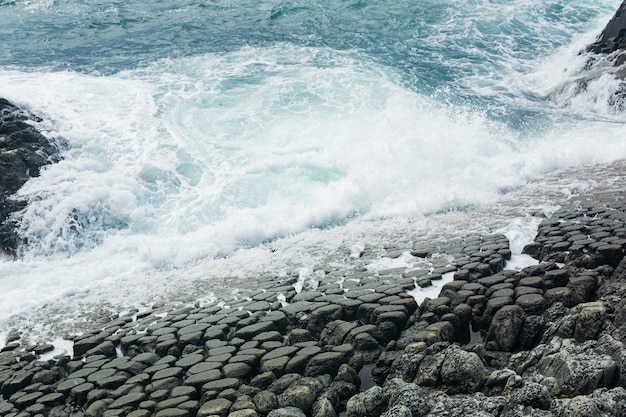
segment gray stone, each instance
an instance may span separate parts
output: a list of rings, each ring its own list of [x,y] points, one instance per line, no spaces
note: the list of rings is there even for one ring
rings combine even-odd
[[[232,402],[224,398],[215,398],[217,399],[210,400],[206,402],[201,406],[196,415],[197,417],[220,416],[226,416],[232,404]]]
[[[197,374],[204,372],[215,370],[219,370],[219,369],[222,365],[221,363],[217,362],[201,362],[194,365],[190,368],[187,371],[187,375],[189,376]]]
[[[559,344],[553,340],[552,350],[556,348],[555,353],[546,355],[540,359],[537,365],[537,370],[545,376],[555,378],[558,382],[562,394],[573,396],[587,394],[600,387],[610,387],[614,385],[619,373],[616,362],[610,355],[598,354],[585,345],[577,346],[570,340],[564,340]]]
[[[312,407],[311,417],[338,417],[332,403],[329,399],[322,395],[315,402]]]
[[[149,417],[153,414],[148,410],[142,409],[138,410],[136,410],[129,413],[127,417]]]
[[[577,301],[573,293],[570,288],[566,287],[556,287],[547,290],[544,295],[546,301],[548,305],[553,305],[556,301],[562,303],[565,307],[570,308],[576,305]]]
[[[105,341],[90,349],[85,354],[89,356],[94,355],[103,355],[112,358],[116,357],[116,350],[114,344],[110,341]]]
[[[165,378],[154,381],[147,385],[145,389],[146,393],[151,393],[155,391],[164,389],[166,390],[170,390],[176,386],[180,385],[181,381],[175,377],[171,377],[169,378]]]
[[[515,292],[513,288],[505,288],[495,291],[489,295],[493,298],[502,297],[507,297],[512,298],[515,296]]]
[[[104,369],[91,373],[87,376],[87,382],[95,382],[114,375],[117,371],[114,369]]]
[[[233,411],[227,416],[230,417],[258,417],[258,414],[256,410],[252,409],[243,409],[239,410]]]
[[[180,404],[185,403],[185,402],[190,400],[191,399],[187,396],[172,396],[159,402],[158,403],[156,409],[157,411],[170,408],[178,408]]]
[[[489,328],[490,323],[492,319],[499,309],[506,305],[513,304],[513,300],[509,297],[498,297],[489,299],[487,303],[483,314],[481,320],[481,328],[485,330]],[[473,304],[468,304],[471,306]]]
[[[83,378],[69,378],[59,383],[59,384],[56,389],[58,392],[65,393],[69,392],[71,389],[86,382],[87,381]]]
[[[125,392],[121,394],[117,395],[117,391],[112,393],[110,390],[102,389],[94,389],[88,393],[87,398],[87,403],[90,404],[97,400],[104,399],[108,397],[113,398],[117,398],[130,392]]]
[[[160,389],[162,390],[157,390],[150,393],[150,399],[157,401],[161,401],[164,400],[169,397],[170,392],[166,389]]]
[[[262,363],[261,368],[261,372],[272,372],[278,376],[283,374],[286,366],[290,359],[288,356],[282,356],[277,358],[266,360]]]
[[[596,278],[588,275],[583,275],[571,278],[567,286],[570,288],[576,304],[583,303],[591,300],[595,293],[597,286],[597,282]]]
[[[521,333],[519,337],[520,346],[524,349],[530,349],[534,347],[537,343],[544,328],[545,320],[540,316],[527,316],[524,321],[524,325]]]
[[[336,320],[327,324],[320,336],[320,342],[324,345],[338,345],[342,344],[349,332],[358,326],[358,324],[354,322],[348,322],[341,320]]]
[[[494,397],[489,397],[482,395],[456,396],[449,396],[442,392],[437,392],[430,396],[432,407],[429,416],[446,417],[489,417],[500,416],[505,417],[505,415],[502,411],[507,400],[505,397],[498,396]],[[532,417],[554,417],[551,415],[538,415],[532,414]],[[519,417],[525,414],[520,414],[514,417]],[[506,417],[513,417],[507,415]]]
[[[129,406],[134,406],[138,404],[142,401],[147,398],[146,394],[142,392],[134,392],[136,393],[131,393],[123,396],[114,401],[110,406],[112,408],[121,408]]]
[[[51,393],[49,394],[43,395],[43,396],[37,399],[37,403],[40,403],[49,406],[57,404],[62,404],[64,401],[65,397],[63,394],[59,393]]]
[[[248,377],[252,372],[252,368],[248,364],[244,363],[231,363],[224,365],[223,369],[224,376],[230,378],[234,378],[243,379]]]
[[[518,286],[527,287],[532,287],[542,289],[544,288],[544,279],[538,276],[529,276],[531,277],[523,278],[519,281]]]
[[[172,389],[171,394],[172,397],[185,396],[187,396],[191,398],[191,399],[195,399],[197,396],[197,390],[195,387],[182,385],[184,386],[179,386]]]
[[[253,341],[265,342],[266,341],[277,341],[282,342],[284,338],[282,334],[277,331],[269,331],[267,332],[263,332],[253,337]]]
[[[515,298],[520,297],[524,295],[531,294],[537,294],[541,295],[545,292],[541,289],[532,287],[523,286],[519,286],[515,288]]]
[[[123,385],[128,379],[128,377],[124,375],[114,375],[96,380],[95,383],[99,388],[111,389],[115,389]]]
[[[84,413],[88,417],[98,417],[102,416],[107,409],[109,403],[104,400],[96,400],[88,406]],[[71,415],[70,413],[65,415]]]
[[[173,377],[178,377],[183,374],[183,369],[179,367],[169,367],[158,371],[153,374],[152,379],[154,381],[161,379]]]
[[[288,361],[284,368],[284,373],[304,373],[306,365],[309,361],[309,357],[304,356],[300,355],[296,355]]]
[[[278,396],[278,400],[279,406],[283,408],[288,407],[295,407],[301,410],[308,415],[317,396],[318,392],[311,384],[306,384],[298,383],[289,387]]]
[[[470,393],[474,392],[482,386],[486,377],[485,372],[485,367],[481,359],[476,353],[465,351],[454,345],[445,350],[445,356],[441,366],[440,375],[440,383],[447,388],[449,392]]]
[[[525,318],[525,314],[521,307],[517,305],[506,305],[499,309],[491,321],[485,343],[486,349],[493,350],[511,352],[515,350],[519,345],[519,339],[523,329]]]
[[[221,392],[227,389],[232,388],[236,388],[242,383],[238,379],[234,378],[225,378],[213,381],[205,383],[202,387],[202,392],[210,391],[214,391]]]
[[[563,415],[570,417],[584,417],[599,416],[603,415],[602,411],[599,408],[594,399],[584,396],[577,396],[568,401],[567,405],[565,407]]]
[[[22,409],[36,402],[36,400],[43,396],[43,393],[39,392],[33,392],[21,396],[14,400],[13,401],[16,406],[21,409]]]
[[[133,360],[141,362],[151,366],[152,365],[158,362],[161,358],[156,354],[152,352],[147,352],[145,353],[141,353],[133,357]]]
[[[191,417],[193,414],[188,410],[186,410],[178,408],[168,408],[158,411],[155,415],[155,417]]]
[[[261,391],[253,397],[253,401],[256,406],[260,414],[266,414],[273,410],[278,408],[279,404],[277,395],[275,393],[268,390]]]
[[[216,369],[212,369],[207,371],[196,373],[198,374],[193,374],[184,380],[185,385],[200,386],[205,384],[208,382],[217,380],[221,378],[222,374],[220,370]]]
[[[433,342],[454,341],[456,337],[456,333],[454,327],[451,322],[443,320],[442,321],[429,325],[424,331],[433,333]],[[419,337],[413,341],[421,341]]]
[[[343,310],[341,306],[335,304],[331,304],[318,308],[311,312],[307,325],[307,329],[315,336],[319,336],[327,324],[334,320],[341,319]]]
[[[196,350],[193,346],[200,346],[203,344],[205,336],[202,331],[197,331],[195,332],[187,333],[179,336],[179,343],[182,345],[192,345],[192,349],[192,350]]]
[[[549,410],[552,404],[552,400],[548,388],[541,384],[530,382],[526,382],[523,387],[515,391],[513,397],[513,401],[522,405],[544,410]]]
[[[2,386],[2,391],[3,395],[8,397],[17,392],[23,388],[29,385],[33,377],[33,373],[25,370],[21,370],[14,373],[6,380]]]
[[[92,336],[86,337],[76,341],[74,341],[73,348],[73,356],[76,358],[83,356],[87,351],[95,347],[104,341],[105,335],[94,335]]]
[[[199,332],[203,332],[208,328],[210,327],[210,324],[204,323],[199,323],[195,324],[191,324],[187,326],[180,328],[177,332],[178,335],[181,336],[193,333]]]
[[[245,340],[250,340],[254,337],[261,333],[271,331],[276,329],[275,324],[270,321],[260,322],[238,329],[233,336],[241,338]]]
[[[344,355],[339,352],[323,352],[312,357],[306,367],[305,376],[316,376],[326,374],[335,375],[340,366],[345,362]]]
[[[522,308],[526,314],[531,315],[540,315],[546,310],[547,306],[546,299],[545,301],[544,297],[538,294],[528,294],[520,296],[516,299],[516,304]]]
[[[606,309],[601,302],[592,302],[579,305],[580,311],[577,317],[573,336],[578,341],[592,340],[596,338],[603,326],[606,315]]]
[[[567,269],[555,269],[553,270],[546,271],[544,277],[544,281],[546,288],[550,288],[563,287],[567,285],[569,281],[569,273]]]
[[[85,404],[87,397],[88,393],[95,388],[94,383],[85,383],[75,387],[70,390],[69,397],[70,402],[74,402],[80,405]]]
[[[406,325],[409,313],[405,306],[399,305],[383,305],[375,308],[372,314],[373,322],[370,324],[374,324],[378,326],[386,322],[392,323],[396,329],[403,329]],[[445,306],[446,308],[445,312],[448,312],[449,307]]]
[[[299,409],[294,407],[286,407],[284,408],[280,408],[273,410],[268,413],[267,417],[306,417],[306,414]]]
[[[272,350],[266,354],[261,358],[261,362],[268,360],[274,359],[283,356],[289,357],[295,354],[299,349],[298,347],[290,346],[283,346],[276,349]]]
[[[297,329],[293,329],[287,338],[287,345],[293,345],[297,343],[309,341],[315,341],[315,339],[311,333],[306,329],[295,328]]]
[[[423,416],[429,413],[430,408],[423,393],[421,388],[417,385],[412,383],[408,383],[399,378],[393,378],[386,382],[383,388],[384,391],[389,398],[389,405],[392,409],[397,407],[401,407],[395,411],[400,412],[400,415],[405,412],[404,408],[409,409],[410,415],[417,416]],[[388,415],[390,416],[396,415],[392,413]]]
[[[187,369],[198,363],[202,362],[204,359],[204,355],[200,354],[190,354],[188,355],[184,355],[180,360],[176,361],[175,366]]]
[[[387,407],[388,398],[384,393],[382,388],[378,386],[373,387],[356,395],[349,399],[346,405],[346,417],[378,417]]]
[[[380,417],[413,417],[414,415],[411,411],[409,407],[406,406],[401,404],[397,404],[399,405],[394,405],[381,415]]]
[[[272,383],[276,380],[276,376],[271,372],[265,372],[257,375],[250,381],[250,385],[261,389],[265,389]]]

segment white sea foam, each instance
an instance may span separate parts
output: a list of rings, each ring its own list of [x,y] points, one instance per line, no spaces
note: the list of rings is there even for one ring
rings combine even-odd
[[[20,196],[29,200],[29,207],[19,217],[22,235],[30,242],[18,261],[0,261],[0,317],[65,297],[79,292],[92,303],[105,292],[110,300],[148,300],[183,291],[206,272],[206,263],[196,269],[197,262],[208,259],[215,274],[239,273],[269,267],[268,249],[258,244],[283,236],[297,235],[306,241],[311,226],[325,228],[359,217],[356,227],[374,230],[379,219],[402,218],[497,201],[502,190],[521,185],[548,172],[570,166],[626,158],[621,135],[624,126],[603,120],[558,119],[550,129],[521,134],[470,106],[450,106],[406,88],[397,73],[357,52],[283,45],[266,48],[246,47],[234,52],[160,61],[149,67],[108,76],[85,75],[69,72],[29,72],[0,69],[0,95],[44,113],[51,134],[60,134],[73,145],[59,164],[51,165],[19,191]],[[292,263],[315,263],[304,247],[290,249]],[[327,234],[323,244],[334,250],[348,238]],[[184,268],[190,282],[173,281],[170,268]],[[347,247],[362,245],[371,237],[360,235]],[[271,265],[277,270],[288,271],[287,259]],[[231,264],[213,259],[231,253]],[[239,259],[233,250],[251,247]],[[94,299],[81,292],[92,289]]]
[[[435,281],[433,281],[433,285],[423,288],[417,286],[413,289],[406,292],[413,297],[418,305],[422,306],[421,305],[427,297],[428,298],[433,299],[438,297],[444,285],[454,280],[454,273],[450,272],[442,275],[442,279]]]

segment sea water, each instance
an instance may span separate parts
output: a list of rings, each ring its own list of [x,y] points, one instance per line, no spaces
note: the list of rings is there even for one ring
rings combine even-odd
[[[597,78],[581,96],[568,87],[585,64],[584,46],[594,41],[620,1],[496,1],[267,0],[142,1],[0,0],[0,95],[42,117],[37,127],[52,139],[63,137],[71,144],[60,163],[48,166],[19,191],[18,197],[29,201],[26,209],[16,214],[20,235],[29,243],[20,248],[18,259],[0,259],[0,332],[14,324],[16,315],[45,327],[46,316],[68,321],[104,306],[141,306],[159,299],[194,297],[209,300],[219,292],[235,291],[229,276],[246,277],[313,269],[346,248],[384,245],[476,233],[506,232],[517,254],[532,239],[538,222],[530,210],[553,211],[548,195],[564,197],[591,185],[585,173],[543,183],[545,177],[563,170],[625,159],[624,115],[605,100],[619,87],[612,78]],[[531,180],[530,192],[514,194]],[[515,258],[514,268],[527,264],[525,259]]]

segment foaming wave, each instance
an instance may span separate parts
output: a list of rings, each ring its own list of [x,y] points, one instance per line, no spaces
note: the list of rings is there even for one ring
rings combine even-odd
[[[0,262],[0,275],[12,277],[6,296],[9,309],[26,299],[45,300],[63,295],[66,288],[87,288],[98,280],[131,278],[174,267],[186,267],[200,259],[225,254],[283,236],[342,223],[358,216],[369,220],[407,214],[416,215],[493,202],[501,192],[550,171],[572,165],[626,158],[626,151],[620,142],[619,126],[602,122],[563,121],[548,132],[514,131],[505,123],[491,120],[482,112],[467,106],[450,106],[404,87],[398,74],[358,53],[280,44],[269,48],[244,48],[235,52],[161,61],[147,68],[124,72],[112,77],[87,76],[68,72],[41,73],[13,71],[0,72],[1,95],[47,112],[57,131],[73,145],[60,163],[47,167],[19,191],[30,203],[19,215],[20,233],[28,242],[18,262]]]
[[[601,56],[590,53],[581,53],[577,60],[579,65],[572,65],[568,70],[567,76],[549,91],[548,98],[561,107],[567,107],[581,113],[591,113],[610,117],[621,116],[626,108],[626,84],[624,80],[626,73],[626,64],[620,64],[616,61],[623,61],[623,57],[619,58],[619,53],[612,54],[607,56]]]
[[[587,48],[602,31],[614,12],[614,3],[606,13],[595,20],[591,28],[575,36],[570,43],[537,60],[537,65],[527,74],[521,77],[527,89],[531,89],[555,104],[559,108],[575,113],[577,117],[582,117],[593,120],[600,118],[617,122],[624,122],[623,111],[626,106],[624,76],[626,70],[619,52],[609,55],[602,55],[586,52]]]

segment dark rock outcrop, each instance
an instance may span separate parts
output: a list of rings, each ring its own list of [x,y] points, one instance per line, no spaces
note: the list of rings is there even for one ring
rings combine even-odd
[[[47,164],[57,162],[61,159],[60,151],[68,145],[62,140],[51,141],[38,131],[30,122],[35,121],[41,121],[38,117],[17,107],[4,99],[0,98],[0,252],[13,256],[21,240],[15,232],[15,225],[10,215],[26,206],[25,202],[11,198],[29,178],[38,176],[42,167]]]
[[[626,46],[626,0],[619,7],[612,18],[604,29],[602,33],[598,38],[597,41],[588,47],[588,51],[600,54],[608,54],[619,50],[623,50]]]
[[[626,107],[626,45],[626,0],[619,7],[612,18],[595,41],[587,46],[580,54],[585,58],[584,63],[581,67],[573,70],[567,77],[548,94],[548,99],[562,106],[571,105],[578,101],[579,103],[596,103],[606,105],[606,111],[624,111]],[[563,243],[561,249],[566,250],[568,246],[578,247],[572,243]]]

